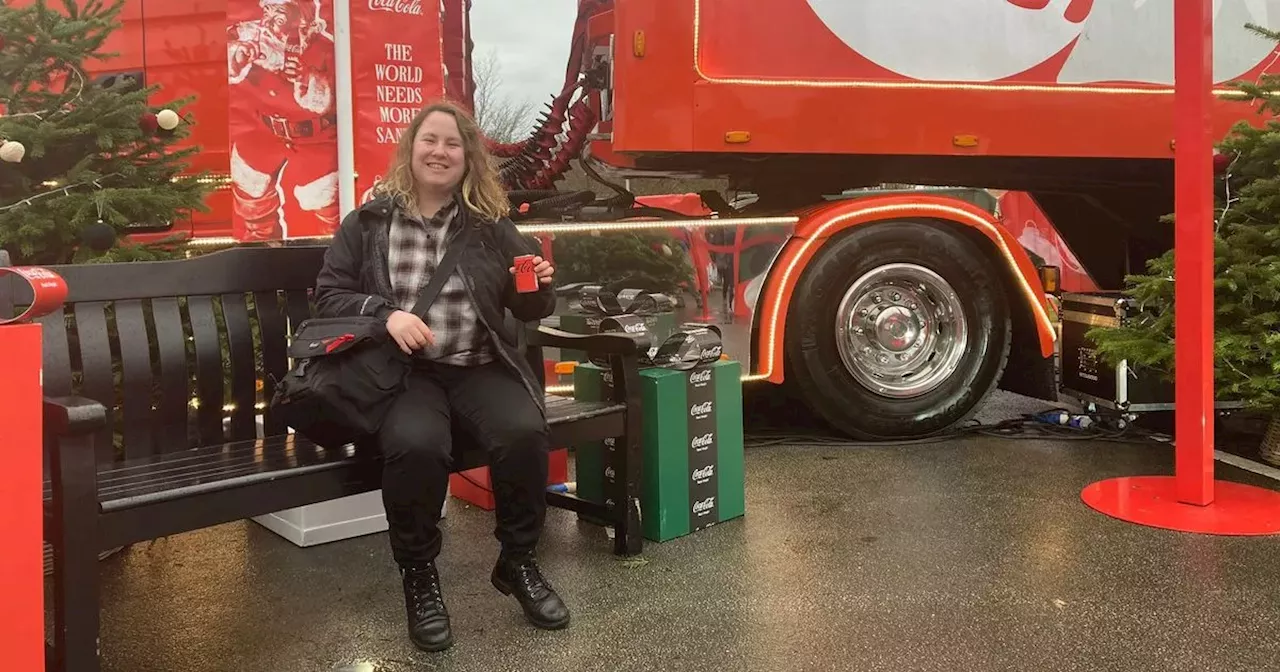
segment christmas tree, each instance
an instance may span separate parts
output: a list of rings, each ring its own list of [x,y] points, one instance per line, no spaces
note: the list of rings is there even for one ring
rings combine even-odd
[[[1215,367],[1216,395],[1219,400],[1241,400],[1250,408],[1280,417],[1280,122],[1269,120],[1258,128],[1241,121],[1219,145],[1221,175],[1216,184],[1217,206],[1215,228]],[[1103,359],[1114,365],[1123,359],[1140,371],[1153,372],[1171,381],[1174,373],[1174,253],[1170,251],[1148,263],[1148,273],[1129,277],[1125,292],[1139,312],[1118,329],[1096,329],[1089,332]],[[1276,93],[1280,78],[1269,74],[1256,84],[1237,84],[1260,112],[1280,113],[1280,97]],[[1248,28],[1278,42],[1280,34],[1252,25]],[[1280,443],[1280,423],[1273,420],[1270,435]]]
[[[552,243],[557,266],[556,274],[558,283],[569,284],[582,282],[604,285],[612,290],[631,289],[665,293],[675,298],[693,282],[693,269],[686,252],[671,235],[636,231],[626,232],[560,234]]]
[[[157,89],[123,76],[92,80],[85,65],[113,57],[102,49],[105,41],[119,25],[120,1],[108,6],[103,0],[64,0],[58,8],[39,0],[22,9],[0,5],[0,247],[12,253],[15,264],[49,264],[88,260],[126,261],[164,256],[163,251],[122,243],[123,237],[131,227],[163,225],[194,209],[204,209],[205,185],[194,176],[182,177],[187,161],[199,148],[176,149],[174,145],[187,136],[187,125],[179,113],[184,100],[156,109],[147,102]],[[85,238],[98,240],[81,245]]]

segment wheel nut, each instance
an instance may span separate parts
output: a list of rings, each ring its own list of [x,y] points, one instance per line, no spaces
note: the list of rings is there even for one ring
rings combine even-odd
[[[873,302],[879,304],[882,300],[882,299],[881,295],[877,294],[873,296]]]
[[[884,364],[888,362],[888,356],[882,354],[879,358],[880,363]]]
[[[895,292],[894,292],[891,297],[893,301],[898,301],[901,299],[901,295],[899,293]]]

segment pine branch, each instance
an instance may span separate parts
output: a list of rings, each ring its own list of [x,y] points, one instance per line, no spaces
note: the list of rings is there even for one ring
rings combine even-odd
[[[0,82],[0,100],[11,114],[0,118],[0,137],[22,142],[28,151],[20,164],[0,164],[0,246],[11,250],[21,263],[62,263],[83,257],[76,250],[82,229],[102,221],[126,235],[131,226],[175,221],[195,210],[206,210],[205,197],[210,188],[198,179],[182,179],[198,147],[182,146],[195,120],[187,118],[173,132],[150,132],[139,123],[145,114],[157,112],[148,101],[159,94],[159,87],[143,87],[121,79],[110,86],[95,85],[84,76],[86,62],[113,57],[102,48],[118,26],[121,1],[64,0],[61,12],[40,1],[20,9],[0,6]],[[189,98],[165,106],[179,112]],[[125,235],[119,236],[119,249],[130,247]],[[145,254],[162,254],[161,248]]]
[[[1280,412],[1280,280],[1280,121],[1269,120],[1256,126],[1240,121],[1219,144],[1220,150],[1234,157],[1228,175],[1217,184],[1218,196],[1214,243],[1214,299],[1215,346],[1214,357],[1216,392],[1220,399],[1241,400],[1253,408]],[[1124,359],[1132,366],[1170,379],[1175,373],[1175,297],[1174,254],[1172,250],[1148,262],[1146,272],[1126,277],[1124,293],[1139,309],[1117,329],[1092,329],[1087,336],[1096,344],[1100,358],[1113,365]],[[1269,75],[1256,82],[1237,85],[1260,113],[1280,113],[1280,77]],[[1255,27],[1255,33],[1280,42],[1280,33]]]

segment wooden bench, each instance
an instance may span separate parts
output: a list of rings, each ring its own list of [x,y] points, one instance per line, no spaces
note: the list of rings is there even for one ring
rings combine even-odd
[[[309,295],[322,261],[324,247],[243,247],[179,261],[54,267],[70,287],[64,309],[43,318],[46,478],[45,538],[54,548],[55,669],[88,672],[98,669],[99,595],[99,552],[133,543],[379,489],[382,474],[378,456],[365,447],[324,450],[289,432],[268,406],[276,379],[287,371],[286,343],[294,325],[313,314]],[[604,506],[548,491],[548,504],[572,510],[614,526],[614,553],[625,555],[642,551],[639,498],[641,420],[636,344],[627,335],[574,335],[539,325],[522,325],[523,348],[535,372],[544,376],[542,347],[564,347],[609,355],[617,388],[612,402],[586,402],[548,395],[547,409],[554,447],[615,438],[622,457],[612,504]],[[454,470],[484,466],[487,455],[459,432],[454,441]],[[0,305],[30,302],[29,290],[0,280]]]

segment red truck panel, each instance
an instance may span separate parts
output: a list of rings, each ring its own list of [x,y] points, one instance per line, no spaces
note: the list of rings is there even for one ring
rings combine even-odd
[[[1073,157],[1172,158],[1172,3],[1094,3],[1084,0],[989,0],[979,3],[944,0],[752,0],[617,0],[618,34],[614,142],[619,152],[663,151]],[[1246,20],[1276,27],[1278,17],[1250,13],[1266,3],[1224,0],[1218,15],[1216,52],[1219,81],[1255,78],[1261,71],[1277,72],[1275,45],[1244,30]],[[1221,97],[1214,114],[1217,133],[1252,114],[1249,109]],[[637,31],[644,32],[647,52],[637,57],[630,45]],[[749,131],[749,142],[728,143],[726,132]]]
[[[195,98],[184,110],[195,120],[186,144],[200,147],[201,152],[192,159],[192,172],[207,170],[219,186],[206,201],[210,209],[207,213],[195,212],[189,224],[175,223],[174,233],[181,229],[197,236],[220,236],[230,234],[230,190],[224,183],[228,170],[228,94],[226,56],[226,0],[190,0],[179,3],[163,0],[140,0],[144,10],[143,50],[147,84],[162,87],[152,102],[159,105],[188,95]]]

